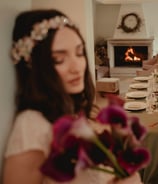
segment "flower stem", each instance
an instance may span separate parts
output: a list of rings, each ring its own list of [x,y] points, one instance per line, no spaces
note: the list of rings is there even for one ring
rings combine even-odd
[[[119,175],[112,170],[110,170],[106,168],[96,167],[95,166],[90,169],[92,169],[104,172],[111,174],[116,175],[119,177],[121,175]]]
[[[112,163],[114,167],[114,170],[118,172],[118,176],[120,177],[124,177],[127,176],[127,175],[119,165],[113,153],[108,150],[96,136],[93,140],[96,145],[103,151],[110,160]]]

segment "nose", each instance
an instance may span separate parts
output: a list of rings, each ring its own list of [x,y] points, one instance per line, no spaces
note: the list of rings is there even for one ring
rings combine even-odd
[[[81,65],[81,61],[79,57],[75,56],[71,56],[70,59],[70,63],[69,68],[72,73],[79,72],[81,68],[80,63]]]

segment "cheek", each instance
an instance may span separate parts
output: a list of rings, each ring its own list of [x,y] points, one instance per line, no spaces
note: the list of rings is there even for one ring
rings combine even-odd
[[[85,72],[87,65],[87,63],[85,59],[84,60],[80,62],[80,68]]]
[[[66,67],[59,65],[60,66],[56,66],[55,68],[60,78],[63,79],[66,74],[67,69],[66,68]]]

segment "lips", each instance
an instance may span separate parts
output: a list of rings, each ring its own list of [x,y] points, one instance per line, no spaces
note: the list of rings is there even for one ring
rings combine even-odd
[[[73,79],[69,81],[68,82],[68,83],[74,85],[78,85],[81,81],[81,77],[78,77]]]

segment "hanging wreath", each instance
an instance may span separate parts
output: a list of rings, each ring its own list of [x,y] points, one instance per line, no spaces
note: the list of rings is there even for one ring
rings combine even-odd
[[[133,33],[139,31],[140,31],[140,27],[142,23],[141,18],[135,13],[131,13],[124,15],[122,18],[121,23],[118,27],[118,29],[122,29],[123,31],[127,33],[131,33],[131,32]]]

